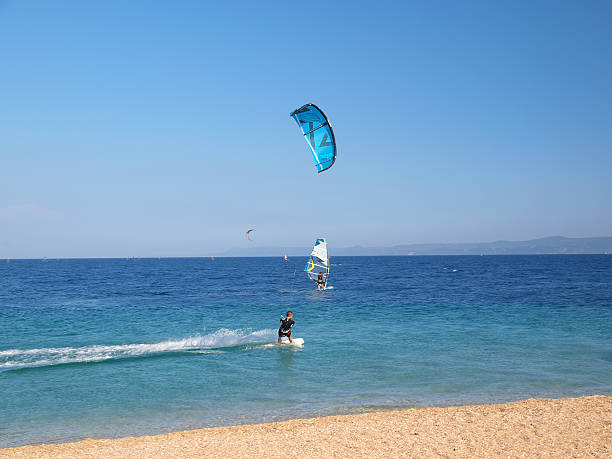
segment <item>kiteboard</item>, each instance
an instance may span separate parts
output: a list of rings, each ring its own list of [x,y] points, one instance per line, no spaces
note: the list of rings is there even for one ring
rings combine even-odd
[[[295,338],[293,339],[293,343],[291,343],[287,337],[282,337],[281,340],[281,345],[289,345],[300,346],[300,347],[304,345],[304,339],[302,338]]]
[[[304,339],[302,338],[293,338],[293,343],[291,343],[287,337],[282,337],[280,346],[290,346],[303,347],[304,343]],[[275,343],[273,344],[268,344],[264,346],[266,347],[274,347],[279,345]]]

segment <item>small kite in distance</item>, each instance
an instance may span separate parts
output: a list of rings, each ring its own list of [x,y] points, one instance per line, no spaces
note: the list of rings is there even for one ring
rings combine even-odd
[[[252,239],[250,237],[250,233],[256,230],[254,229],[248,229],[245,234],[246,239],[250,241],[252,241]]]

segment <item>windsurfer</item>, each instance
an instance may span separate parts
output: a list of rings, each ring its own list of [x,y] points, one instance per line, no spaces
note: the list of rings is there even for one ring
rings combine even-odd
[[[324,290],[325,288],[325,281],[324,276],[322,272],[319,272],[317,276],[317,280],[316,281],[318,290]]]

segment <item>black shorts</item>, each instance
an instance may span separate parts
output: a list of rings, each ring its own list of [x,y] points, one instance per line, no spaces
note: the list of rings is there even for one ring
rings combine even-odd
[[[290,337],[291,335],[291,330],[285,331],[282,330],[282,328],[279,328],[278,332],[278,336],[281,337],[285,337],[283,336]]]

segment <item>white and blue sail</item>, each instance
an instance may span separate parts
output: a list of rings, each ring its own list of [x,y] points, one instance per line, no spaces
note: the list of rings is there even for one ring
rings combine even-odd
[[[328,251],[326,240],[323,238],[317,238],[310,256],[305,267],[305,271],[310,279],[316,282],[319,280],[319,275],[320,273],[326,287],[330,271],[330,267]]]
[[[335,162],[337,153],[335,137],[329,121],[323,111],[313,104],[306,104],[292,112],[290,116],[295,119],[311,151],[316,166],[319,173],[329,169]]]

